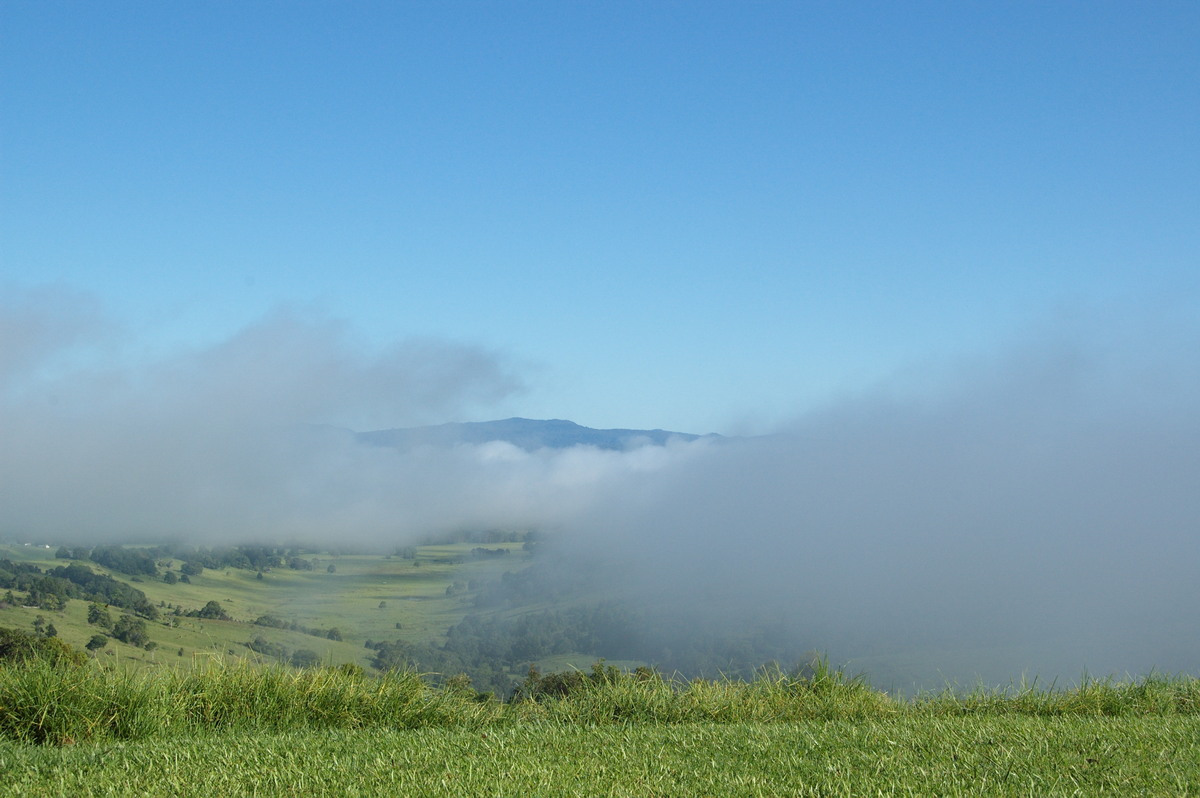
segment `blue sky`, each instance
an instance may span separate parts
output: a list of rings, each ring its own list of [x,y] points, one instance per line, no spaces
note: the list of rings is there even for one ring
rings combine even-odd
[[[598,427],[659,427],[699,432],[765,428],[843,393],[864,389],[907,366],[999,347],[1069,310],[1135,306],[1195,316],[1200,285],[1200,5],[1193,2],[1119,3],[51,3],[10,0],[0,8],[0,286],[11,295],[43,286],[90,297],[119,335],[123,357],[154,359],[181,348],[214,346],[280,309],[345,322],[354,345],[370,352],[418,336],[485,348],[518,374],[524,390],[437,418],[559,417]]]

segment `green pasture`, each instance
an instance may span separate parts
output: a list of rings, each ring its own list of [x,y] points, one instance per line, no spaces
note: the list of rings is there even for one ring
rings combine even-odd
[[[327,663],[367,663],[372,652],[364,648],[365,641],[401,639],[431,644],[443,641],[446,630],[472,611],[472,592],[464,588],[447,593],[446,589],[497,577],[503,571],[525,566],[528,556],[518,543],[489,544],[489,548],[506,548],[511,554],[497,559],[471,559],[470,550],[479,544],[461,543],[418,547],[415,560],[383,555],[306,555],[316,561],[313,571],[272,568],[259,579],[256,571],[241,569],[206,569],[188,583],[125,575],[88,561],[82,564],[142,590],[162,614],[160,621],[147,623],[154,650],[148,651],[112,640],[97,656],[137,667],[189,663],[214,656],[259,659],[243,644],[259,636],[289,649],[312,649]],[[15,606],[0,609],[0,625],[28,629],[38,616],[53,624],[62,640],[80,649],[99,629],[86,623],[88,601],[71,600],[61,612]],[[32,563],[45,570],[71,562],[55,558],[52,548],[0,544],[0,558]],[[253,620],[266,614],[313,629],[337,628],[343,639],[338,641],[294,631],[252,625]],[[234,620],[226,621],[172,616],[173,606],[196,611],[215,599]],[[182,562],[173,559],[169,567],[177,573]],[[115,618],[121,611],[114,607],[109,611]]]

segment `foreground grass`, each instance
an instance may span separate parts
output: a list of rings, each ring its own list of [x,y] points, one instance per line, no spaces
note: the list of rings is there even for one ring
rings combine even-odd
[[[90,741],[139,740],[208,732],[250,731],[264,733],[332,728],[452,726],[472,726],[495,719],[503,708],[499,704],[474,701],[474,692],[434,689],[414,672],[391,672],[375,679],[340,669],[293,670],[277,666],[257,666],[242,662],[228,667],[219,664],[190,671],[130,671],[91,664],[74,668],[40,660],[0,668],[0,737],[24,743],[68,745]]]
[[[948,692],[908,701],[894,698],[819,661],[807,675],[765,671],[752,681],[669,680],[647,671],[627,674],[597,662],[590,673],[574,672],[529,677],[521,699],[502,705],[463,685],[434,688],[415,672],[391,671],[376,679],[351,666],[298,670],[268,665],[214,663],[188,671],[137,671],[108,667],[92,662],[75,665],[49,656],[0,666],[0,738],[21,743],[60,745],[242,732],[271,733],[333,729],[479,728],[529,723],[580,726],[643,724],[657,726],[691,723],[774,723],[816,720],[881,720],[896,717],[1157,717],[1200,717],[1200,679],[1148,677],[1138,682],[1089,681],[1071,690],[978,691],[963,695]]]
[[[351,669],[291,670],[245,664],[153,672],[32,661],[0,668],[0,795],[562,795],[1060,795],[1200,795],[1200,680],[1149,678],[1132,684],[1096,680],[1067,691],[1028,689],[932,695],[909,701],[895,699],[820,663],[804,676],[765,671],[755,681],[670,681],[648,673],[628,674],[597,664],[590,673],[557,674],[531,685],[526,698],[507,704],[482,700],[466,687],[433,688],[412,672],[369,678]]]
[[[991,716],[952,717],[921,715],[874,719],[761,723],[585,726],[559,722],[529,723],[484,729],[432,728],[398,731],[336,729],[264,735],[237,733],[60,748],[0,744],[0,795],[318,795],[495,796],[896,795],[1182,795],[1200,793],[1200,719],[1180,716],[1147,718]]]

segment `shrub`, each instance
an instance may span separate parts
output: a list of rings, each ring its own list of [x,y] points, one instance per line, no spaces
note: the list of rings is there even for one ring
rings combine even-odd
[[[586,674],[578,669],[542,675],[535,666],[531,666],[523,683],[518,687],[514,699],[538,700],[548,698],[563,698],[598,685],[614,685],[627,676],[614,666],[605,664],[602,658],[592,665],[591,672]],[[639,669],[638,679],[643,681],[642,672],[649,669]]]
[[[347,662],[335,667],[335,670],[351,678],[363,678],[365,675],[365,670],[361,665],[351,662]]]
[[[287,648],[281,644],[271,642],[260,635],[245,645],[255,652],[266,656],[270,656],[283,661],[288,661],[290,654]]]
[[[19,629],[9,628],[0,628],[0,663],[16,664],[28,662],[32,660],[42,660],[54,666],[75,666],[82,665],[87,657],[56,637],[46,637],[29,633]]]

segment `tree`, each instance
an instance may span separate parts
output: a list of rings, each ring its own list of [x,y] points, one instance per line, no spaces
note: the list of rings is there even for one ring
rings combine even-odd
[[[289,652],[282,644],[274,643],[260,635],[255,637],[252,641],[246,644],[251,650],[262,655],[274,657],[285,662],[289,660]]]
[[[66,605],[68,598],[57,593],[51,592],[42,593],[38,592],[36,595],[36,602],[38,607],[43,609],[55,611],[63,609]],[[35,592],[31,590],[31,599],[35,597]]]
[[[109,545],[97,547],[91,551],[90,557],[92,561],[117,571],[133,576],[144,575],[157,576],[156,562],[155,558],[143,549],[126,549],[120,546]]]
[[[230,620],[230,616],[226,613],[220,603],[215,600],[210,600],[198,613],[198,617],[208,619]]]
[[[43,659],[57,666],[70,665],[82,665],[86,660],[86,656],[57,638],[44,638],[19,629],[9,628],[0,628],[0,663],[19,663],[34,659]]]
[[[61,582],[66,589],[55,591],[67,595],[88,599],[93,603],[116,606],[133,612],[149,620],[156,620],[158,611],[143,592],[123,582],[118,581],[107,575],[93,572],[90,567],[74,561],[68,565],[55,568],[47,574],[56,582]]]
[[[143,647],[150,641],[145,622],[141,619],[127,614],[123,614],[114,625],[112,633],[115,638],[133,646]]]
[[[314,651],[307,649],[298,649],[291,655],[291,664],[295,667],[299,668],[316,667],[320,665],[320,656]]]
[[[94,602],[89,605],[87,622],[92,625],[97,625],[105,629],[111,630],[113,626],[113,622],[106,608],[102,607],[97,603]]]
[[[167,584],[176,584],[178,581],[178,577],[174,571],[167,570],[164,576],[163,581]]]
[[[88,650],[94,652],[104,647],[108,644],[108,636],[101,634],[95,634],[91,638],[85,646]]]

